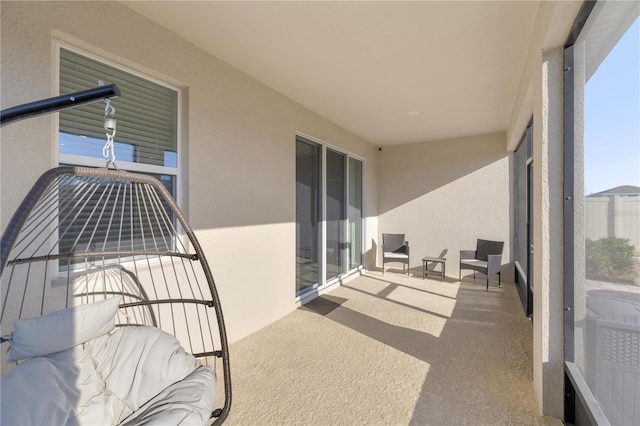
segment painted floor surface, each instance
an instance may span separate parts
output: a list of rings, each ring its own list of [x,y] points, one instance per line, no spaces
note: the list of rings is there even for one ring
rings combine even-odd
[[[356,278],[231,346],[233,402],[227,425],[554,425],[562,422],[540,415],[533,387],[531,354],[532,326],[523,313],[514,285],[506,282],[500,289],[494,281],[486,292],[484,276],[474,282],[472,275],[459,281],[408,277],[399,273],[373,271]]]

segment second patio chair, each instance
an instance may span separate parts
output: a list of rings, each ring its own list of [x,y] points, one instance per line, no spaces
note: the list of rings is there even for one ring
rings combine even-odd
[[[407,275],[409,275],[409,246],[408,241],[405,240],[405,234],[392,234],[382,233],[383,266],[382,271],[384,276],[385,262],[396,262],[403,263],[403,272],[406,264]]]
[[[486,275],[487,283],[487,291],[489,287],[489,277],[497,274],[499,286],[501,285],[500,276],[502,254],[504,242],[484,240],[478,238],[476,250],[460,250],[460,267],[459,278],[461,281],[461,269],[470,269],[474,271],[474,280],[476,272],[480,272]]]

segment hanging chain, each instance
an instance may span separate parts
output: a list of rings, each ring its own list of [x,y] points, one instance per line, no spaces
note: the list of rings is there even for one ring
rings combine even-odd
[[[114,138],[116,133],[116,121],[114,117],[115,113],[115,108],[110,104],[110,99],[106,98],[105,101],[105,121],[104,128],[106,131],[107,140],[103,148],[103,156],[105,160],[107,169],[110,166],[117,170],[117,166],[115,162]]]

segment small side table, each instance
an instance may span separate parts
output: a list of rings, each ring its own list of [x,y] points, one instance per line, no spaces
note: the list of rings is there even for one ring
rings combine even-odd
[[[445,268],[446,258],[432,257],[422,257],[423,267],[423,279],[425,279],[426,275],[431,274],[436,274],[440,275],[441,281],[442,282],[444,278],[445,274]],[[441,263],[441,267],[440,270],[427,270],[427,262]]]

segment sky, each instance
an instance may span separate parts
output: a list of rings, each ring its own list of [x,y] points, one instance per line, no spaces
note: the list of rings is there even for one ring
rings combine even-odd
[[[637,18],[586,84],[585,93],[585,193],[588,195],[623,185],[640,186],[640,18]]]

